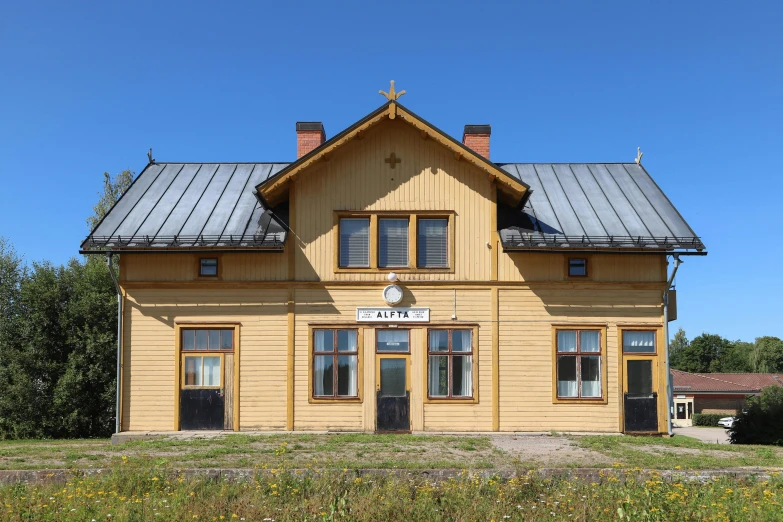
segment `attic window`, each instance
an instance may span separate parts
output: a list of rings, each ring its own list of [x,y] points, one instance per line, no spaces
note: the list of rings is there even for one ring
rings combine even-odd
[[[218,273],[218,260],[215,258],[200,258],[199,275],[201,277],[217,277]]]
[[[583,258],[570,258],[568,261],[568,277],[587,277],[587,259]]]

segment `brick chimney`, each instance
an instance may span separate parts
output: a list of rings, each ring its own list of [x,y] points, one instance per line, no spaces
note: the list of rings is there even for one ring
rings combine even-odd
[[[322,122],[296,122],[297,140],[297,158],[301,158],[324,143],[325,141],[325,134]]]
[[[466,146],[485,158],[490,159],[490,143],[491,127],[488,123],[483,125],[465,125],[462,142]]]

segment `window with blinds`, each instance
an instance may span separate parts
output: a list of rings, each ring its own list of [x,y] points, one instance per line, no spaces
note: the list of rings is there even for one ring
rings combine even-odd
[[[378,259],[380,267],[406,267],[409,265],[408,256],[408,237],[409,221],[405,218],[401,219],[397,218],[381,218],[379,221],[379,255]]]
[[[418,219],[417,248],[418,252],[417,259],[417,266],[421,268],[448,268],[449,264],[448,255],[448,219],[441,218],[437,219]]]
[[[370,222],[370,218],[340,218],[340,232],[339,263],[341,267],[369,267],[369,257],[370,243],[369,238]]]

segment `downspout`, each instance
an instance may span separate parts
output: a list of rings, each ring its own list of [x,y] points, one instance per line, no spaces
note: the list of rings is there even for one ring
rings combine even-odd
[[[668,280],[663,296],[664,333],[665,339],[665,358],[667,391],[667,429],[669,437],[673,435],[672,425],[673,403],[673,392],[672,381],[670,371],[669,343],[668,316],[668,305],[669,291],[671,287],[679,266],[682,262],[677,254],[673,254],[674,264],[674,268]]]
[[[121,415],[120,409],[121,377],[122,321],[122,291],[113,267],[112,260],[113,253],[109,252],[107,256],[107,265],[117,293],[117,351],[116,374],[116,387],[115,426],[115,433],[119,433],[121,427],[120,423]]]

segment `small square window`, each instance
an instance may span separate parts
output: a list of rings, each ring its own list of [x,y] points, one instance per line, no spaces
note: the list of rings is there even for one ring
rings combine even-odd
[[[583,277],[587,276],[587,259],[583,258],[572,258],[568,260],[568,277]]]
[[[206,277],[216,277],[218,274],[218,260],[215,258],[204,258],[200,260],[199,276]]]

